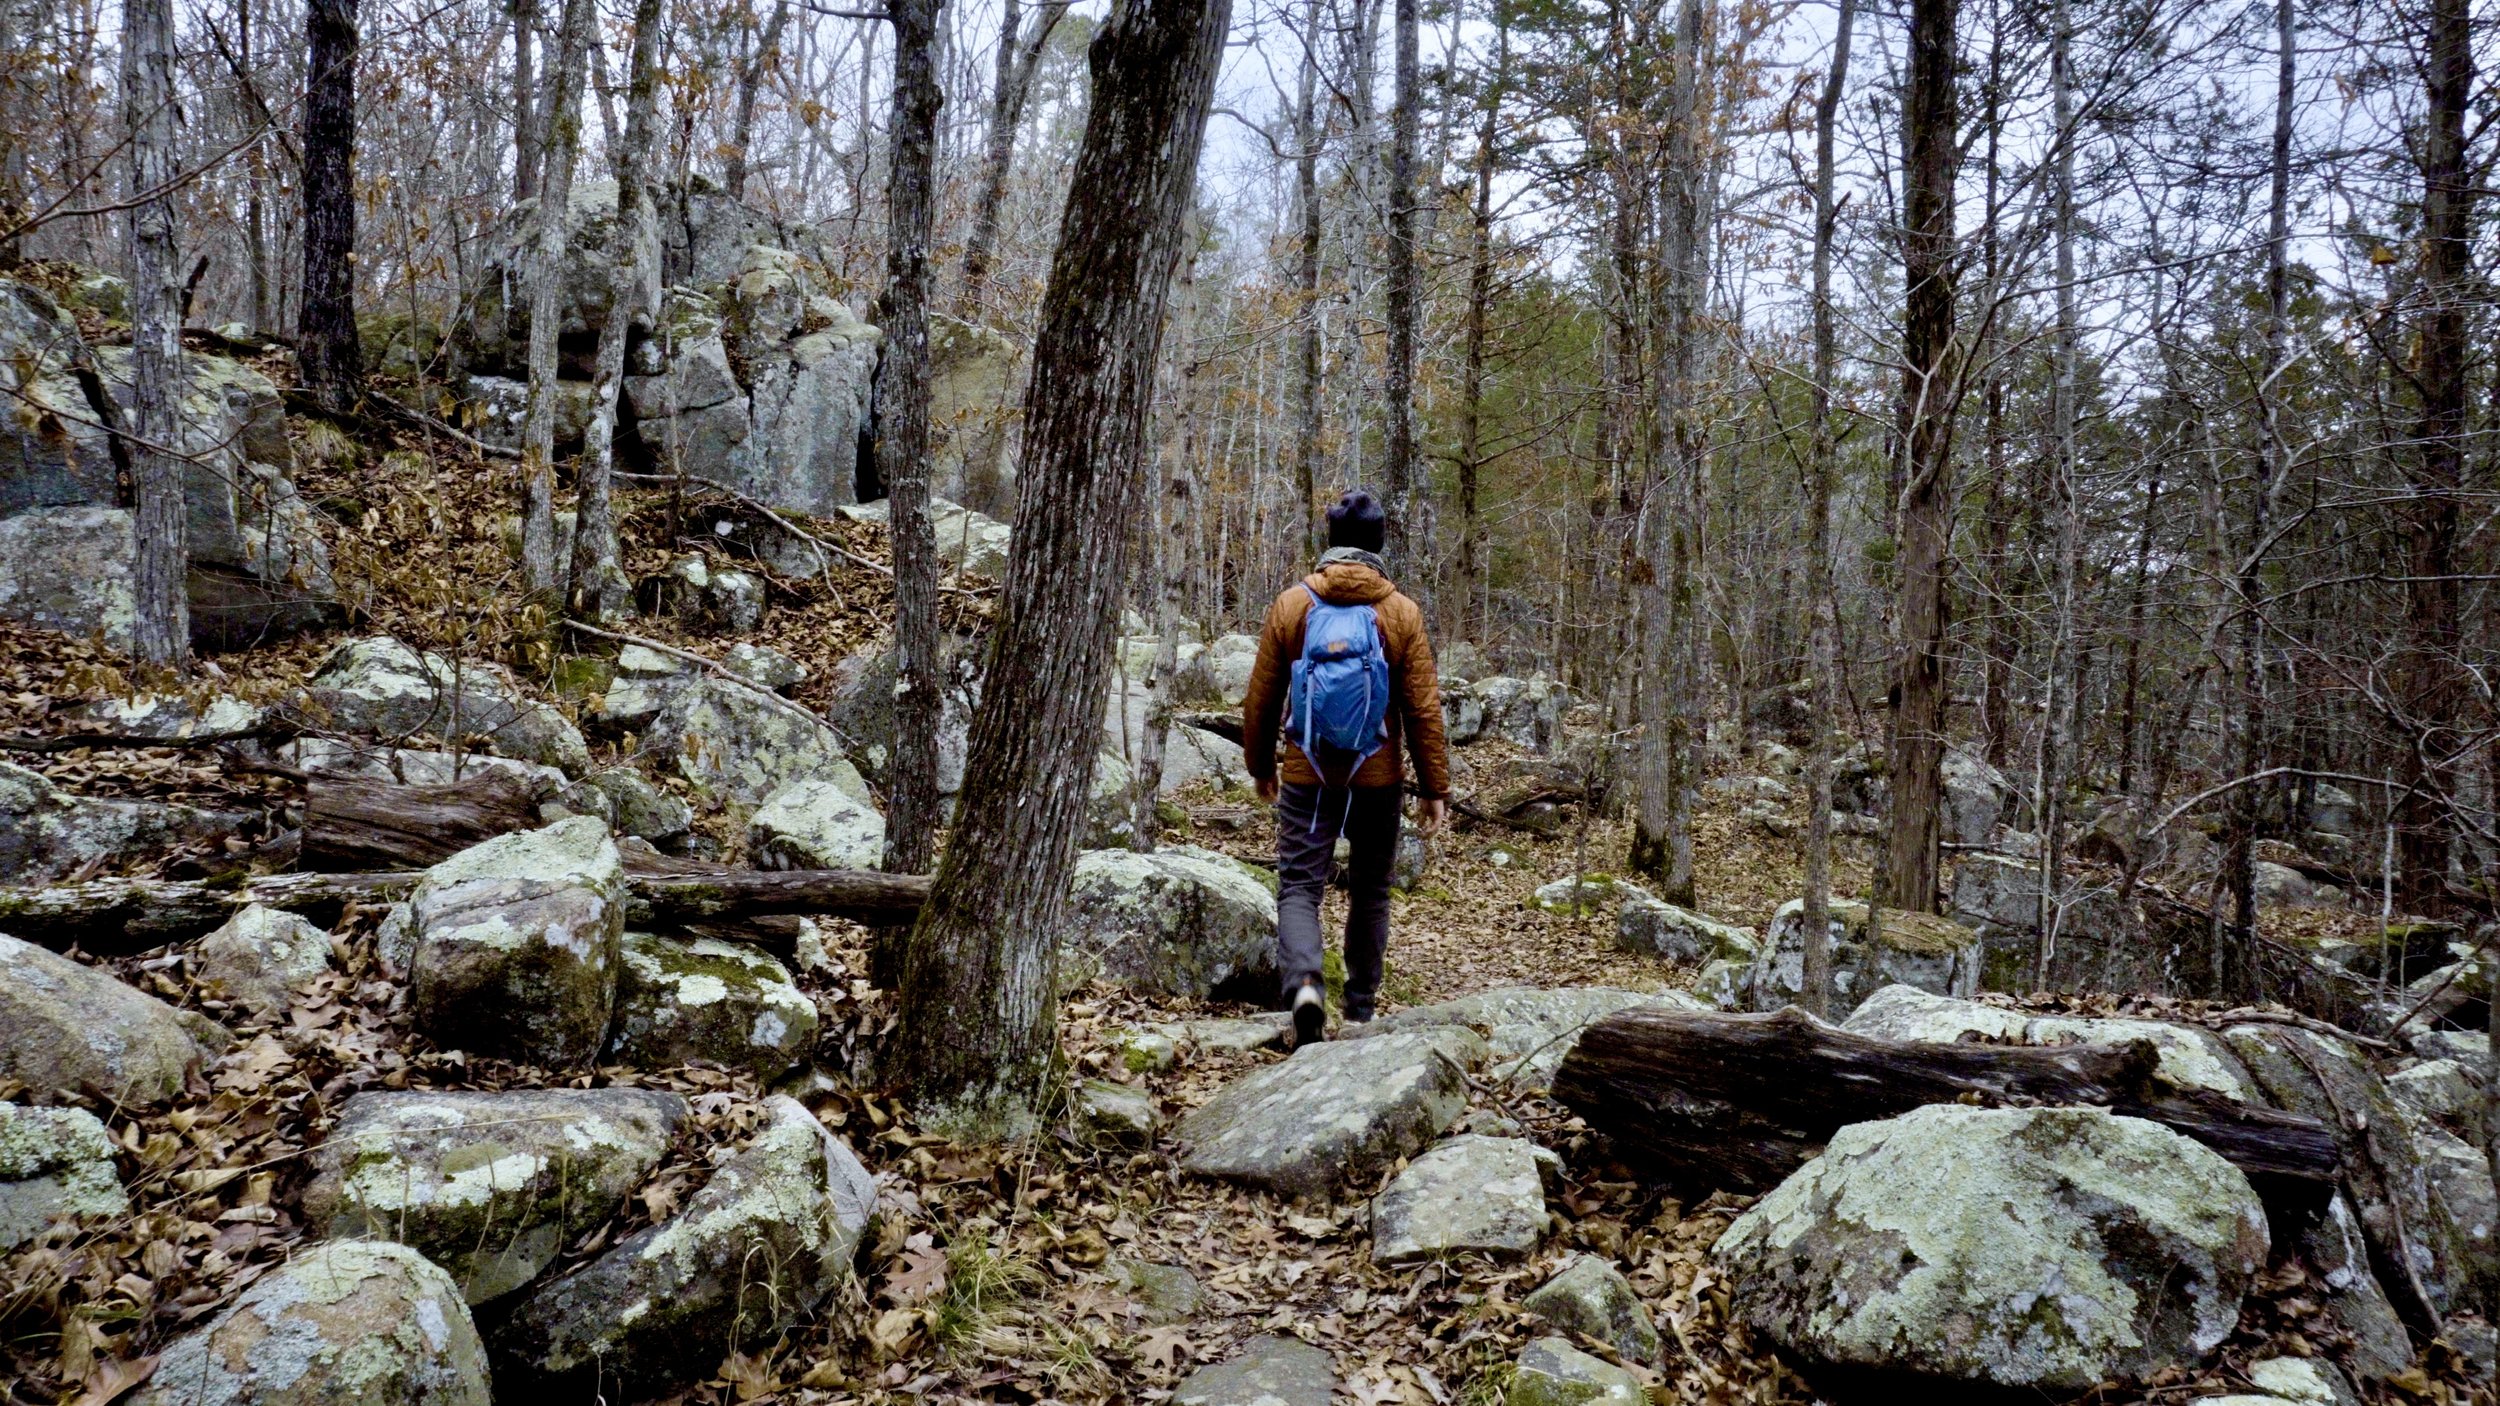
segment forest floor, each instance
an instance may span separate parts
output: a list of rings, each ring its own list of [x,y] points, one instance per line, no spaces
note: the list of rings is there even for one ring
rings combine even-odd
[[[1154,1401],[1255,1334],[1290,1332],[1332,1354],[1343,1401],[1440,1406],[1498,1402],[1517,1351],[1538,1333],[1518,1302],[1577,1251],[1601,1253],[1624,1269],[1670,1345],[1663,1365],[1639,1367],[1664,1400],[1765,1403],[1811,1399],[1798,1378],[1732,1328],[1707,1249],[1745,1202],[1722,1195],[1689,1205],[1641,1187],[1598,1155],[1569,1113],[1542,1097],[1477,1085],[1461,1125],[1516,1125],[1564,1154],[1570,1169],[1550,1236],[1528,1260],[1383,1268],[1369,1256],[1364,1185],[1325,1205],[1301,1205],[1184,1175],[1169,1147],[1112,1151],[1065,1134],[1011,1150],[959,1147],[916,1130],[907,1110],[867,1085],[820,1075],[803,1096],[877,1174],[883,1204],[857,1280],[825,1315],[780,1340],[745,1344],[682,1402]],[[235,1023],[240,1042],[174,1106],[109,1116],[135,1209],[123,1222],[0,1262],[0,1401],[109,1403],[171,1336],[199,1322],[300,1244],[308,1158],[348,1095],[367,1088],[508,1088],[561,1082],[654,1084],[694,1095],[698,1115],[653,1186],[570,1249],[575,1263],[675,1208],[703,1174],[705,1150],[740,1132],[758,1091],[749,1076],[705,1069],[564,1076],[433,1049],[407,1028],[403,993],[375,961],[372,909],[338,923],[339,968],[277,1023],[255,1026],[202,991],[180,953],[144,954],[107,963],[144,990]],[[518,585],[501,544],[509,468],[462,454],[377,453],[314,436],[299,467],[304,491],[330,518],[339,577],[361,619],[349,630],[206,660],[193,687],[273,701],[295,685],[336,639],[379,631],[547,676],[553,660],[543,624],[506,608]],[[1396,904],[1384,1010],[1510,985],[1680,988],[1692,973],[1614,948],[1612,912],[1576,918],[1533,911],[1525,900],[1541,882],[1614,867],[1627,837],[1600,819],[1544,835],[1463,827],[1438,839],[1426,879]],[[1070,1072],[1145,1084],[1168,1124],[1272,1053],[1186,1057],[1168,1071],[1128,1072],[1112,1049],[1122,1032],[1220,1011],[1089,987],[1064,1003],[1062,1039]],[[67,789],[263,808],[272,835],[285,823],[283,782],[222,769],[209,753],[162,750],[54,753],[31,761]],[[791,653],[816,671],[801,700],[890,613],[889,583],[864,567],[839,563],[820,580],[773,579],[766,625],[747,637]],[[29,631],[0,630],[0,730],[59,731],[63,704],[127,693],[141,682],[95,646]],[[1757,927],[1801,885],[1798,849],[1711,802],[1695,827],[1699,896],[1712,915]],[[865,982],[864,933],[834,924],[829,962],[799,977],[825,1016],[819,1067],[852,1069],[891,1025],[888,999]],[[2296,1282],[2257,1297],[2220,1366],[2155,1391],[2174,1399],[2237,1384],[2230,1365],[2262,1350],[2310,1352]],[[1272,853],[1272,822],[1247,797],[1198,795],[1166,837],[1257,858]],[[715,535],[708,515],[687,514],[672,542],[665,494],[628,494],[637,576]],[[1122,1270],[1128,1264],[1178,1265],[1196,1278],[1197,1302],[1176,1313],[1141,1302]],[[1460,792],[1497,785],[1521,759],[1494,743],[1459,753]],[[242,850],[160,856],[155,871],[205,877],[251,861]],[[1860,892],[1867,876],[1864,841],[1842,840],[1835,890]],[[878,528],[829,522],[822,529],[870,561],[884,556]],[[634,628],[707,654],[731,642],[648,621]],[[969,623],[979,598],[949,596],[955,623]],[[737,827],[717,811],[701,823],[725,838]]]

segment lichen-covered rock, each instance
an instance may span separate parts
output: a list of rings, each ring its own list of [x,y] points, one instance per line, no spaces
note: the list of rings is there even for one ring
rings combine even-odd
[[[1149,1322],[1164,1323],[1182,1321],[1196,1314],[1205,1297],[1196,1277],[1182,1266],[1122,1259],[1111,1262],[1110,1270],[1142,1318]]]
[[[114,1146],[104,1125],[85,1109],[32,1107],[0,1102],[0,1254],[5,1254],[50,1233],[74,1229],[82,1218],[122,1215],[131,1208],[114,1163]]]
[[[1088,1078],[1077,1083],[1070,1093],[1070,1112],[1078,1132],[1089,1140],[1139,1148],[1152,1142],[1160,1117],[1151,1093],[1141,1087]]]
[[[1640,1362],[1656,1362],[1662,1342],[1651,1317],[1616,1266],[1593,1254],[1576,1255],[1563,1269],[1521,1301],[1524,1309],[1556,1327],[1579,1333],[1610,1346],[1627,1359]]]
[[[682,847],[692,829],[692,808],[683,800],[627,766],[599,771],[568,787],[562,795],[565,805],[577,813],[605,819],[614,835],[641,837],[664,851]]]
[[[1523,1349],[1514,1370],[1505,1406],[1639,1406],[1648,1399],[1636,1375],[1579,1350],[1561,1337],[1538,1338]]]
[[[253,822],[247,815],[204,810],[166,802],[84,797],[60,791],[44,774],[0,761],[0,875],[13,884],[47,884],[92,865],[153,856],[164,849],[241,834]]]
[[[812,1001],[796,987],[787,969],[769,954],[735,943],[706,938],[675,939],[630,932],[624,938],[609,1059],[640,1068],[663,1070],[696,1061],[751,1070],[767,1080],[793,1067],[813,1048],[820,1018]]]
[[[567,1243],[607,1219],[654,1170],[687,1113],[686,1101],[670,1092],[614,1088],[478,1092],[370,1092],[353,1095],[342,1105],[337,1125],[314,1155],[315,1178],[304,1194],[305,1217],[316,1236],[391,1240],[411,1246],[451,1273],[468,1304],[484,1304],[524,1286],[552,1264]]]
[[[1870,910],[1866,903],[1834,899],[1828,905],[1833,977],[1833,1014],[1851,1011],[1868,994],[1894,982],[1951,998],[1976,995],[1985,951],[1978,933],[1935,915],[1884,909],[1874,950],[1867,951]],[[1774,1010],[1799,1001],[1803,993],[1803,899],[1790,900],[1775,912],[1764,937],[1763,952],[1753,971],[1753,1005],[1756,1010]]]
[[[2319,1288],[2325,1322],[2351,1345],[2344,1360],[2357,1376],[2376,1381],[2405,1371],[2414,1365],[2415,1352],[2409,1335],[2374,1272],[2367,1243],[2347,1192],[2338,1188],[2331,1197],[2324,1213],[2300,1232],[2299,1253]]]
[[[1234,1357],[1222,1363],[1201,1367],[1180,1383],[1172,1398],[1174,1406],[1330,1406],[1334,1391],[1333,1369],[1328,1353],[1292,1337],[1269,1335],[1250,1339]]]
[[[1126,850],[1086,851],[1075,861],[1061,941],[1063,976],[1073,982],[1100,979],[1141,991],[1203,999],[1220,990],[1276,981],[1273,944],[1277,909],[1274,894],[1248,866],[1222,853],[1190,846],[1166,846],[1146,855]]]
[[[1470,740],[1498,739],[1535,752],[1549,752],[1562,738],[1563,716],[1571,704],[1567,688],[1543,675],[1527,678],[1497,675],[1474,681],[1466,693],[1481,710],[1481,721]]]
[[[1842,1127],[1817,1156],[1733,1223],[1713,1248],[1741,1322],[1808,1363],[1867,1372],[1897,1372],[2028,1392],[2073,1393],[2107,1380],[2134,1381],[2200,1359],[2233,1331],[2247,1286],[2267,1258],[2268,1223],[2245,1176],[2214,1152],[2158,1124],[2087,1108],[2004,1110],[1933,1104],[1898,1118]]]
[[[2257,1087],[2223,1038],[2210,1030],[2149,1020],[2031,1016],[2022,1012],[1939,996],[1907,986],[1890,986],[1873,993],[1841,1026],[1851,1032],[1893,1039],[1953,1044],[1967,1036],[2045,1046],[2074,1043],[2109,1044],[2141,1039],[2152,1043],[2158,1056],[2154,1077],[2179,1089],[2210,1091],[2241,1102],[2263,1101]]]
[[[1125,1069],[1133,1073],[1152,1073],[1171,1068],[1177,1057],[1177,1047],[1174,1038],[1160,1031],[1146,1030],[1125,1031],[1113,1040],[1113,1047]]]
[[[1245,698],[1258,653],[1259,641],[1255,635],[1223,634],[1207,644],[1174,681],[1175,696],[1238,708]]]
[[[931,497],[928,512],[936,542],[939,561],[948,569],[999,580],[1004,578],[1013,530],[1006,524],[946,499]],[[887,523],[891,504],[885,499],[841,509],[841,515],[854,521]]]
[[[1241,745],[1208,731],[1185,723],[1175,723],[1166,734],[1163,767],[1158,784],[1158,795],[1167,796],[1194,786],[1207,786],[1219,790],[1244,790],[1252,784]]]
[[[776,789],[749,819],[748,847],[758,867],[770,869],[874,869],[882,863],[886,838],[885,817],[838,785],[824,780],[800,780]]]
[[[1522,1087],[1545,1087],[1585,1027],[1621,1010],[1640,1006],[1692,1011],[1703,1007],[1683,992],[1645,993],[1611,987],[1503,987],[1401,1011],[1365,1024],[1348,1027],[1341,1038],[1357,1040],[1436,1027],[1464,1027],[1485,1035],[1498,1077]]]
[[[1948,747],[1940,765],[1944,807],[1943,839],[1949,844],[1986,845],[1993,841],[2000,824],[2019,823],[2022,810],[2022,796],[2005,775],[1979,755],[1962,747]]]
[[[640,727],[642,745],[654,756],[672,758],[679,774],[704,793],[737,805],[758,806],[782,786],[801,780],[827,780],[865,804],[873,804],[874,794],[844,752],[840,736],[805,708],[768,691],[707,673],[619,679],[603,699],[602,720],[609,725]]]
[[[419,652],[393,638],[378,635],[341,644],[320,664],[305,691],[313,710],[334,728],[395,741],[419,734],[478,743],[498,755],[552,766],[574,776],[589,769],[589,751],[580,733],[556,707],[528,698],[502,666]]]
[[[1699,963],[1721,958],[1749,963],[1759,955],[1759,939],[1752,929],[1729,923],[1645,895],[1625,901],[1619,913],[1616,945],[1622,950],[1657,956],[1681,963]]]
[[[187,1073],[199,1063],[203,1053],[180,1012],[103,972],[0,933],[0,1078],[15,1079],[38,1091],[91,1098],[107,1104],[149,1104],[170,1098],[182,1090]]]
[[[1255,1016],[1202,1019],[1174,1022],[1158,1027],[1159,1032],[1185,1045],[1193,1054],[1236,1058],[1258,1051],[1284,1048],[1292,1028],[1289,1013],[1275,1012]]]
[[[330,935],[302,916],[252,903],[200,941],[194,953],[197,972],[210,989],[246,1009],[264,1016],[284,1011],[291,1004],[293,989],[329,970],[331,959]]]
[[[215,694],[202,699],[179,694],[159,694],[99,699],[65,710],[67,715],[96,730],[171,741],[258,728],[265,722],[268,711],[231,695]]]
[[[2412,1115],[2435,1124],[2470,1143],[2481,1146],[2487,1138],[2482,1116],[2483,1091],[2481,1078],[2455,1059],[2430,1059],[2386,1076],[2389,1091]]]
[[[1370,1211],[1374,1258],[1393,1265],[1474,1252],[1498,1258],[1520,1258],[1535,1250],[1549,1224],[1543,1184],[1549,1166],[1559,1173],[1559,1157],[1526,1139],[1465,1134],[1443,1141],[1420,1155],[1371,1200]]]
[[[778,692],[793,687],[810,677],[806,665],[778,649],[741,640],[731,645],[721,657],[722,666],[751,684]]]
[[[1600,913],[1633,902],[1656,902],[1655,896],[1634,882],[1608,875],[1594,873],[1570,876],[1547,883],[1534,890],[1526,905],[1533,910],[1569,916]]]
[[[414,944],[409,1008],[415,1027],[438,1044],[558,1068],[585,1068],[594,1060],[607,1033],[616,991],[626,896],[621,858],[604,825],[593,817],[573,817],[535,831],[498,835],[431,868],[409,899]]]
[[[591,1382],[632,1399],[655,1395],[711,1371],[735,1344],[767,1341],[817,1309],[850,1274],[852,1255],[875,1207],[875,1184],[851,1152],[795,1099],[767,1097],[763,1127],[745,1147],[726,1156],[678,1215],[629,1237],[580,1270],[529,1290],[495,1334],[496,1376],[506,1393]]]
[[[638,603],[649,614],[673,617],[692,628],[713,633],[732,633],[754,629],[761,621],[765,604],[762,582],[750,572],[713,566],[701,552],[681,556],[659,573],[642,581],[637,588]]]
[[[2500,1281],[2500,1200],[2486,1153],[2428,1119],[2409,1117],[2405,1121],[2443,1220],[2448,1224],[2453,1301],[2461,1305],[2473,1303]]]
[[[167,1347],[132,1406],[492,1406],[487,1358],[467,1305],[448,1274],[405,1245],[382,1242],[332,1241],[311,1247],[260,1278],[220,1317]]]
[[[1185,1168],[1199,1174],[1249,1183],[1297,1198],[1323,1195],[1346,1183],[1363,1184],[1397,1159],[1411,1155],[1447,1128],[1466,1105],[1467,1074],[1488,1056],[1483,1041],[1465,1028],[1446,1027],[1305,1046],[1286,1060],[1249,1072],[1186,1117],[1177,1127]]]

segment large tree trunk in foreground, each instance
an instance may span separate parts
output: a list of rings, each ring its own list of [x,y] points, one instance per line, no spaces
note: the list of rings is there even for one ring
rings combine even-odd
[[[1902,237],[1906,295],[1903,341],[1901,486],[1895,510],[1899,592],[1890,756],[1893,797],[1889,842],[1877,897],[1888,906],[1925,913],[1938,910],[1942,819],[1941,776],[1949,669],[1949,579],[1954,509],[1951,445],[1959,366],[1956,351],[1955,189],[1959,163],[1956,26],[1959,0],[1912,0],[1908,86],[1902,103],[1905,225]]]
[[[1644,1177],[1677,1185],[1761,1192],[1777,1184],[1813,1156],[1840,1126],[1896,1116],[1932,1103],[2095,1105],[2164,1124],[2214,1150],[2249,1174],[2271,1207],[2317,1209],[2332,1190],[2339,1163],[2335,1135],[2312,1119],[2211,1096],[2190,1098],[2154,1085],[2155,1049],[2147,1042],[2043,1048],[1899,1041],[1843,1032],[1791,1008],[1768,1016],[1633,1010],[1610,1017],[1586,1029],[1555,1075],[1553,1095],[1612,1141],[1618,1155]]]
[[[1056,1058],[1057,946],[1073,852],[1086,809],[1134,509],[1141,500],[1143,445],[1166,306],[1230,12],[1230,0],[1136,0],[1115,9],[1091,48],[1093,98],[1069,189],[1025,402],[1025,445],[1014,548],[1001,594],[984,701],[974,721],[957,828],[906,954],[899,1031],[888,1067],[908,1080],[925,1124],[977,1136],[1027,1132]]]
[[[405,899],[425,874],[420,869],[364,873],[287,873],[253,878],[239,883],[108,878],[42,888],[0,888],[0,931],[58,950],[76,944],[94,953],[126,953],[201,936],[251,904],[327,917],[348,903],[385,904]],[[726,936],[742,936],[730,928],[764,916],[794,914],[837,917],[868,924],[895,923],[920,909],[932,885],[927,877],[844,870],[682,872],[686,865],[629,853],[627,922],[639,926],[699,927]]]
[[[122,103],[127,127],[131,198],[129,233],[133,364],[129,456],[135,495],[135,536],[133,655],[143,664],[181,668],[189,662],[186,519],[183,462],[165,449],[177,440],[175,403],[181,370],[173,183],[176,172],[176,115],[171,73],[173,40],[170,0],[127,0],[123,17]]]
[[[363,373],[360,341],[355,318],[353,254],[356,228],[353,159],[356,131],[357,0],[311,0],[306,9],[307,75],[302,131],[304,236],[302,296],[299,311],[297,347],[299,373],[303,386],[330,410],[345,412],[361,391]]]

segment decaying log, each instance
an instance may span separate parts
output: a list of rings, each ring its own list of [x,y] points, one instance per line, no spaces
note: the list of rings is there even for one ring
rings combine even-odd
[[[306,914],[327,923],[349,902],[386,903],[403,899],[423,876],[421,869],[349,874],[304,873],[269,875],[235,882],[105,879],[41,888],[0,887],[0,932],[58,950],[76,944],[98,953],[129,953],[211,932],[250,903]],[[764,915],[820,915],[879,925],[907,921],[925,900],[931,881],[926,877],[843,870],[747,871],[654,874],[628,871],[628,922],[637,926],[696,927],[728,937]],[[768,946],[773,925],[763,925],[760,936]]]
[[[540,825],[537,784],[504,770],[483,769],[451,785],[410,786],[358,777],[318,773],[307,777],[302,846],[303,863],[312,867],[343,870],[394,869],[429,866],[488,838]]]
[[[1843,1125],[1892,1117],[1929,1103],[1962,1102],[1993,1106],[2094,1105],[2164,1124],[2214,1150],[2247,1173],[2270,1209],[2306,1217],[2324,1206],[2339,1170],[2334,1134],[2311,1118],[2213,1097],[2184,1096],[2152,1081],[2157,1055],[2149,1042],[2051,1047],[1900,1041],[1841,1031],[1792,1008],[1760,1016],[1631,1009],[1585,1029],[1553,1080],[1553,1094],[1611,1142],[1619,1158],[1648,1179],[1680,1187],[1767,1191],[1808,1160]]]
[[[1238,746],[1243,745],[1245,732],[1241,716],[1238,712],[1195,711],[1174,713],[1170,721],[1213,734]]]

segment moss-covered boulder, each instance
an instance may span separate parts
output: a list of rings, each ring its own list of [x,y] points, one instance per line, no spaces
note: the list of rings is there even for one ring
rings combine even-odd
[[[714,939],[677,939],[634,933],[625,936],[609,1059],[648,1070],[668,1068],[699,1061],[730,1068],[745,1068],[768,1080],[800,1062],[813,1047],[819,1024],[819,1012],[778,959],[756,949]]]
[[[1520,1354],[1505,1401],[1507,1406],[1640,1406],[1648,1399],[1635,1374],[1577,1349],[1561,1337],[1548,1337],[1531,1342]]]
[[[627,1239],[576,1272],[531,1290],[495,1333],[496,1379],[505,1393],[598,1386],[632,1400],[657,1395],[712,1371],[736,1344],[766,1341],[817,1309],[851,1274],[852,1254],[874,1211],[875,1185],[849,1149],[794,1099],[775,1095],[765,1101],[763,1127],[745,1147],[725,1157],[680,1213]]]
[[[557,1068],[586,1067],[595,1059],[607,1034],[615,993],[626,895],[621,858],[601,820],[575,816],[534,831],[500,835],[455,855],[430,869],[409,900],[413,947],[410,1010],[415,1027],[438,1044]]]
[[[84,1218],[125,1214],[130,1204],[114,1163],[114,1147],[104,1126],[91,1112],[72,1108],[35,1108],[0,1102],[0,1255],[56,1230],[72,1229]]]
[[[1061,942],[1063,975],[1073,983],[1096,978],[1141,991],[1203,999],[1222,989],[1268,991],[1276,980],[1273,947],[1277,900],[1248,866],[1224,854],[1191,846],[1166,846],[1148,855],[1125,850],[1086,851],[1076,861]]]
[[[1835,899],[1827,905],[1834,989],[1831,1010],[1836,1015],[1849,1011],[1872,992],[1895,982],[1939,995],[1967,998],[1978,991],[1985,951],[1979,934],[1950,920],[1929,914],[1884,908],[1879,923],[1870,923],[1871,908],[1863,902]],[[1766,931],[1761,955],[1752,972],[1753,1007],[1772,1011],[1800,1001],[1803,990],[1803,899],[1789,901],[1776,911]]]
[[[487,1359],[467,1306],[448,1274],[409,1247],[392,1243],[335,1241],[311,1247],[258,1279],[231,1307],[205,1327],[168,1346],[134,1406],[492,1406]]]
[[[1611,1263],[1596,1255],[1580,1254],[1521,1302],[1524,1309],[1547,1323],[1609,1345],[1627,1359],[1640,1362],[1656,1362],[1662,1346],[1655,1324],[1621,1272]]]
[[[681,1096],[665,1092],[615,1088],[480,1092],[368,1092],[347,1099],[337,1125],[315,1154],[315,1178],[304,1194],[305,1215],[314,1234],[336,1238],[393,1240],[412,1246],[449,1271],[469,1304],[483,1304],[518,1289],[545,1271],[569,1241],[608,1218],[657,1166],[688,1110]]]
[[[1846,1126],[1809,1162],[1734,1222],[1713,1248],[1740,1320],[1782,1350],[1816,1366],[2030,1393],[2075,1394],[2104,1381],[2136,1381],[2201,1359],[2233,1331],[2247,1287],[2268,1256],[2268,1222],[2247,1177],[2216,1153],[2156,1123],[2086,1108],[2000,1110],[1935,1104],[1895,1119]]]

